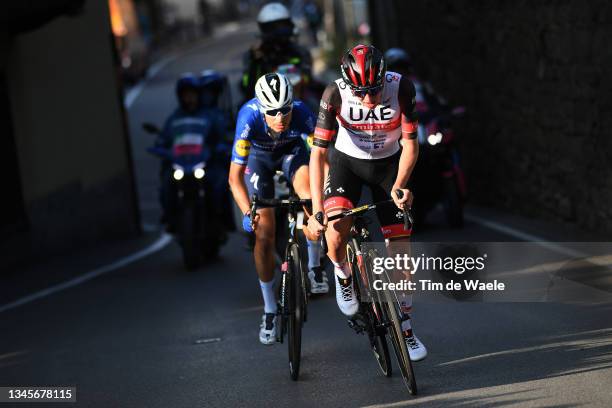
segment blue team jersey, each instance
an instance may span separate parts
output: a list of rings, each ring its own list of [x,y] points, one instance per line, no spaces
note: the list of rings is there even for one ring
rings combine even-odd
[[[302,102],[296,99],[293,103],[292,117],[289,129],[275,137],[271,136],[267,125],[265,122],[264,113],[260,111],[260,106],[255,97],[242,106],[238,114],[235,137],[232,152],[232,162],[242,165],[247,164],[249,154],[251,149],[264,152],[274,152],[290,144],[297,142],[301,142],[310,136],[314,131],[316,118],[312,111]]]

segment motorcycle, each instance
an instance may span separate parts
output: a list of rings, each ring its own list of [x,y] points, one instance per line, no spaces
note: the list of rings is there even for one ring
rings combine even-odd
[[[213,202],[210,185],[207,175],[206,162],[210,159],[211,153],[203,148],[203,138],[193,135],[189,135],[176,140],[171,150],[159,147],[149,147],[147,151],[163,160],[167,160],[171,166],[171,192],[175,205],[172,206],[172,214],[168,214],[168,221],[169,229],[174,231],[178,242],[181,247],[185,267],[190,270],[197,268],[203,260],[216,258],[220,248],[227,239],[227,231],[221,217],[215,215],[215,208],[220,204]],[[143,123],[143,129],[148,133],[157,135],[161,133],[160,129],[151,123]]]
[[[412,207],[417,227],[423,223],[427,215],[438,203],[442,203],[447,222],[452,228],[462,228],[464,221],[464,206],[467,196],[465,176],[461,166],[460,157],[457,147],[457,139],[453,127],[454,121],[464,115],[466,108],[458,107],[453,109],[447,108],[439,115],[423,125],[419,125],[418,137],[419,143],[419,157],[414,169],[411,184],[415,198]]]

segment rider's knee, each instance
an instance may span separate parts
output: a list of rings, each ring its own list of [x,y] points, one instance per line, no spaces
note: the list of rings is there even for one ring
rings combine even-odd
[[[255,236],[256,245],[260,247],[265,249],[274,247],[274,232],[272,228],[268,225],[261,225],[261,222],[258,226]]]
[[[329,229],[327,234],[326,235],[327,242],[329,247],[332,248],[337,248],[343,245],[344,241],[346,240],[345,235],[346,237],[346,233],[343,234],[343,231],[335,229]]]

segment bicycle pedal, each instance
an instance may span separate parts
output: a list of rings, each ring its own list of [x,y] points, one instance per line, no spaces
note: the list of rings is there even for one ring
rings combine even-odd
[[[347,319],[347,322],[350,328],[354,330],[357,334],[362,334],[366,332],[367,330],[365,323],[360,319],[357,316],[350,319]]]
[[[384,336],[387,332],[387,328],[391,325],[388,323],[383,323],[375,326],[374,330],[377,335],[379,335]]]

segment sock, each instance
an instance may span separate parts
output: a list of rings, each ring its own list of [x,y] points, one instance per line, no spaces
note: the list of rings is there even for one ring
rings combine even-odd
[[[264,282],[260,280],[260,285],[264,301],[264,309],[265,313],[277,313],[277,308],[276,297],[274,291],[274,286],[275,280],[273,279],[268,282]]]
[[[316,267],[320,267],[320,257],[321,247],[320,240],[315,241],[307,240],[308,252],[308,270],[312,270]]]
[[[351,272],[348,266],[348,264],[345,259],[345,261],[339,262],[331,261],[334,266],[334,272],[340,279],[344,279],[344,280],[348,279],[351,275]]]
[[[411,316],[412,306],[412,294],[407,294],[403,292],[399,294],[399,299],[401,306],[402,312]],[[412,336],[411,319],[409,319],[402,322],[402,330],[405,332],[409,332],[407,335]]]

